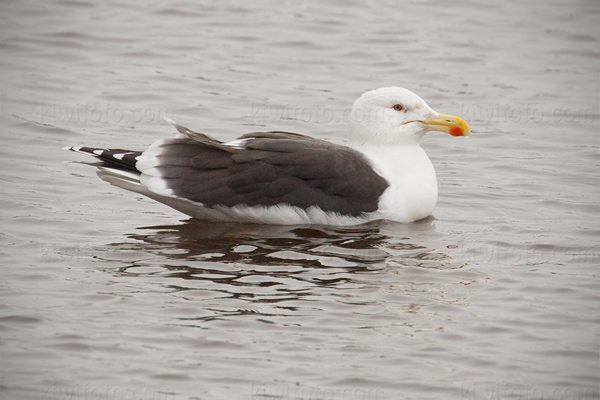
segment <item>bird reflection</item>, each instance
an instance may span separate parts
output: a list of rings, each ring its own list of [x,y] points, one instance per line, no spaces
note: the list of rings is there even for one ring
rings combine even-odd
[[[328,266],[366,266],[385,261],[389,254],[381,248],[389,237],[381,233],[377,224],[362,225],[357,227],[283,226],[213,222],[190,219],[179,225],[155,226],[138,228],[144,233],[136,233],[127,236],[138,241],[137,250],[143,250],[178,261],[184,260],[208,261],[226,263],[243,263],[267,266],[278,266],[287,264],[302,265],[309,267]]]
[[[119,250],[133,254],[152,255],[152,261],[143,256],[131,261],[119,269],[122,274],[139,274],[140,267],[156,267],[161,274],[186,280],[210,280],[215,283],[257,286],[263,287],[281,284],[283,278],[320,285],[328,285],[352,280],[357,273],[407,266],[430,268],[453,268],[446,254],[418,243],[433,236],[435,232],[431,219],[415,224],[394,224],[378,221],[363,225],[347,227],[311,226],[281,226],[200,221],[193,218],[174,225],[139,227],[138,232],[127,235],[130,240],[124,243],[115,243]]]
[[[199,315],[180,317],[185,324],[249,314],[267,317],[296,315],[298,307],[306,301],[314,307],[326,298],[335,299],[335,303],[369,307],[377,306],[378,301],[370,296],[373,289],[389,292],[400,292],[414,296],[430,291],[431,280],[427,279],[427,291],[422,290],[419,284],[414,282],[414,268],[436,269],[461,268],[439,246],[441,235],[436,233],[433,219],[410,224],[397,224],[378,221],[363,225],[347,227],[311,226],[281,226],[212,222],[189,219],[178,224],[140,227],[136,232],[127,235],[128,240],[110,245],[114,255],[122,253],[121,264],[115,272],[122,277],[136,279],[143,276],[155,283],[154,289],[193,300],[202,299],[203,308]],[[404,282],[402,268],[412,268],[412,278]]]

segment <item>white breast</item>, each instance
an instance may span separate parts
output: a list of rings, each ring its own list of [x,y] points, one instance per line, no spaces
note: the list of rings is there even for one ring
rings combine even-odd
[[[371,161],[379,174],[387,180],[390,184],[379,201],[377,214],[382,218],[402,222],[411,222],[430,216],[436,204],[438,192],[435,170],[428,156],[418,144],[410,145],[370,148],[364,148],[360,149]]]

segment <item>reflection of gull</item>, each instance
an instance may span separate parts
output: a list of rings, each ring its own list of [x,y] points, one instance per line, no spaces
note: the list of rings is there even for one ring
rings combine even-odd
[[[191,221],[181,225],[146,227],[148,233],[129,235],[140,244],[121,244],[122,249],[129,246],[129,250],[144,251],[167,257],[170,263],[178,260],[188,262],[192,261],[230,263],[242,262],[249,265],[273,266],[288,265],[311,267],[336,266],[341,267],[362,268],[385,261],[389,254],[379,246],[389,238],[380,233],[378,226],[364,225],[359,227],[337,228],[320,227],[316,228],[273,226],[265,225]]]
[[[69,149],[97,157],[101,161],[99,176],[114,185],[143,194],[194,217],[208,219],[286,224],[314,223],[336,225],[352,225],[380,219],[408,222],[424,218],[430,215],[437,201],[437,184],[435,172],[429,159],[418,143],[427,131],[443,131],[455,136],[469,136],[469,127],[461,118],[436,113],[420,98],[406,89],[391,87],[367,92],[354,103],[349,134],[350,142],[348,147],[289,132],[260,132],[247,134],[232,142],[224,143],[174,123],[180,134],[177,138],[158,141],[144,152],[115,149],[98,149],[86,147],[74,147]]]
[[[388,265],[440,269],[457,268],[456,263],[444,252],[423,244],[423,242],[443,247],[443,243],[432,244],[433,228],[430,219],[410,225],[387,223],[380,221],[352,227],[294,227],[270,225],[213,222],[191,219],[181,224],[144,227],[134,234],[127,235],[135,242],[114,243],[110,245],[113,254],[133,254],[137,258],[130,260],[137,265],[147,263],[148,253],[158,258],[151,263],[179,267],[184,266],[193,270],[204,268],[208,265],[240,265],[240,271],[261,267],[269,271],[281,271],[278,267],[284,267],[286,271],[294,271],[300,268],[340,267],[349,271],[358,271],[384,268]],[[231,267],[226,267],[224,271],[230,271]]]
[[[162,317],[167,315],[171,324],[206,328],[209,321],[220,320],[239,321],[238,317],[249,318],[259,323],[314,325],[316,319],[334,319],[344,312],[369,316],[367,322],[360,318],[359,327],[396,328],[425,306],[446,302],[448,284],[455,287],[457,277],[431,270],[450,267],[453,262],[430,246],[445,243],[444,238],[436,244],[433,217],[413,224],[401,224],[378,221],[351,227],[312,226],[308,227],[212,222],[193,219],[174,225],[139,227],[120,242],[114,242],[98,249],[94,258],[115,257],[102,264],[116,282],[125,282],[128,294],[134,288],[144,288],[136,293],[149,301],[148,306]]]

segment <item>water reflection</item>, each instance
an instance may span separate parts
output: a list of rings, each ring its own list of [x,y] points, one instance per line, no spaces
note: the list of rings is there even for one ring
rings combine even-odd
[[[173,324],[203,328],[216,321],[239,321],[248,317],[259,322],[279,325],[294,324],[301,326],[327,314],[360,315],[356,321],[361,326],[379,326],[382,330],[409,323],[427,305],[447,302],[448,291],[455,282],[448,274],[439,274],[439,269],[459,269],[463,266],[453,260],[441,246],[440,236],[435,229],[435,220],[431,218],[414,224],[397,224],[381,221],[354,227],[300,226],[279,226],[210,222],[191,219],[174,225],[140,227],[124,241],[109,246],[115,250],[109,254],[128,254],[119,260],[106,260],[121,282],[140,288],[143,293],[161,293],[168,295],[162,303]]]
[[[384,261],[389,254],[381,248],[389,237],[380,233],[380,229],[375,225],[343,228],[299,226],[295,227],[209,222],[191,219],[179,225],[157,226],[140,228],[143,233],[130,234],[129,237],[138,240],[142,249],[158,255],[165,256],[172,260],[192,260],[231,263],[241,262],[249,264],[270,265],[280,265],[291,264],[309,267],[328,266],[365,266]]]
[[[177,225],[141,227],[139,232],[128,235],[132,241],[112,245],[130,254],[150,254],[154,256],[151,260],[145,259],[134,261],[118,270],[123,274],[160,274],[186,281],[209,281],[213,284],[228,286],[227,291],[231,293],[231,286],[239,287],[233,291],[239,296],[246,294],[255,297],[260,294],[241,291],[241,287],[265,288],[285,284],[287,294],[306,290],[307,286],[335,284],[349,280],[348,274],[383,268],[390,254],[385,250],[389,236],[382,234],[377,224],[343,228],[298,226],[293,227],[210,222],[191,219]],[[198,287],[181,281],[170,287],[181,290]],[[273,291],[267,291],[263,294],[273,295]]]
[[[140,227],[138,232],[126,236],[134,241],[111,244],[122,251],[151,254],[154,260],[139,260],[121,268],[121,273],[138,272],[140,265],[158,265],[169,270],[171,275],[184,279],[237,279],[239,274],[246,275],[251,271],[273,276],[285,272],[289,276],[315,269],[322,270],[326,275],[341,271],[353,273],[392,267],[413,266],[428,268],[454,268],[451,258],[444,252],[423,245],[423,237],[431,238],[435,231],[432,219],[415,224],[396,224],[380,221],[353,227],[304,226],[278,226],[250,224],[211,222],[190,219],[180,224],[174,225]],[[270,282],[261,282],[264,287]]]

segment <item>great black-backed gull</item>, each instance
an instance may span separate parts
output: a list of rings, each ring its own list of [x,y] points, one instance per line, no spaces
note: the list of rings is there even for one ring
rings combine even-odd
[[[387,87],[367,92],[355,101],[352,109],[347,146],[341,145],[295,133],[276,131],[248,133],[233,141],[221,142],[170,121],[180,132],[177,136],[155,142],[145,151],[72,147],[67,149],[96,157],[101,162],[97,164],[100,178],[116,186],[145,195],[190,216],[203,219],[280,224],[310,224],[351,225],[382,219],[404,222],[419,220],[431,214],[437,201],[438,192],[436,175],[432,163],[418,143],[428,131],[441,131],[456,136],[469,136],[470,128],[462,118],[437,113],[415,94],[401,87]]]

